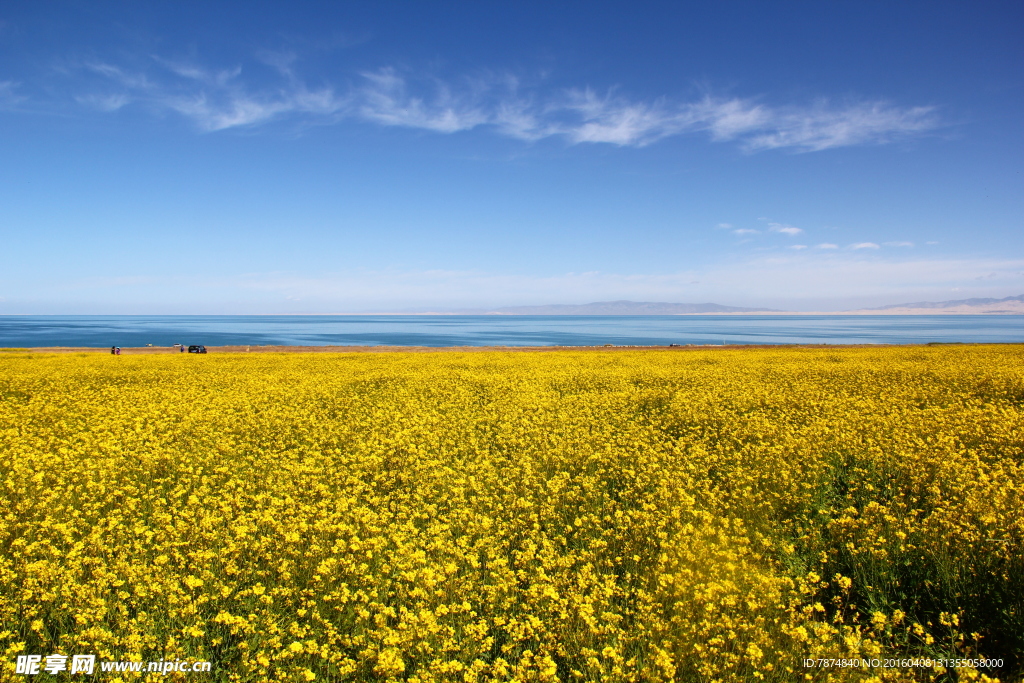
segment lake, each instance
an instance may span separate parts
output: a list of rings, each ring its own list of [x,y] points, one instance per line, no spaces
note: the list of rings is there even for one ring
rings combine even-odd
[[[448,316],[387,315],[303,316],[251,316],[0,316],[0,347],[43,347],[54,346],[97,347],[170,346],[174,344],[237,345],[491,346],[560,346],[706,344],[859,344],[984,343],[1024,342],[1024,315],[915,315],[911,316],[817,315],[573,316],[452,315]]]

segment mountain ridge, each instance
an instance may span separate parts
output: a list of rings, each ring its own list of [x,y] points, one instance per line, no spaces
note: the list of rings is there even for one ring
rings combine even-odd
[[[920,302],[897,304],[857,310],[888,310],[901,308],[908,309],[944,309],[962,307],[980,307],[1015,302],[1019,302],[1024,305],[1024,295],[1013,296],[1000,299],[990,298],[972,298],[960,300],[951,300],[939,302]]]
[[[555,304],[528,306],[509,306],[491,309],[476,309],[471,313],[494,315],[655,315],[734,314],[755,313],[801,315],[809,313],[759,307],[728,306],[714,303],[639,302],[628,300],[618,300],[575,304]],[[922,314],[926,312],[956,314],[1024,314],[1024,295],[1001,298],[974,298],[955,300],[892,304],[883,306],[839,311],[818,311],[813,314],[835,315],[880,314]]]
[[[783,313],[777,309],[726,306],[713,303],[698,303],[638,302],[626,300],[595,302],[584,304],[553,304],[547,305],[502,307],[487,312],[491,314],[520,315],[671,315],[705,313]]]
[[[582,304],[555,304],[409,312],[362,312],[363,315],[606,315],[655,315],[746,314],[809,315],[852,315],[995,314],[1024,315],[1024,295],[1001,298],[973,298],[957,300],[892,304],[870,308],[824,311],[797,311],[755,307],[728,306],[714,303],[639,302],[628,300],[605,301]]]

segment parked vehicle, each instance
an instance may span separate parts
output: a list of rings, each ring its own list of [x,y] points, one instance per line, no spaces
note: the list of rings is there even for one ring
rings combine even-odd
[[[203,354],[207,353],[206,347],[203,345],[190,345],[188,348],[188,353],[199,353]]]

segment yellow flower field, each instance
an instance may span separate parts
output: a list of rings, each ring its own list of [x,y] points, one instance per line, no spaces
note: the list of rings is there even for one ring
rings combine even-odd
[[[378,681],[718,681],[1017,680],[1024,669],[1024,357],[1020,346],[338,354],[129,355],[0,353],[0,680]],[[103,660],[210,660],[211,673],[18,675],[14,661],[23,654],[93,653]],[[978,658],[1003,659],[1001,670],[970,666]]]

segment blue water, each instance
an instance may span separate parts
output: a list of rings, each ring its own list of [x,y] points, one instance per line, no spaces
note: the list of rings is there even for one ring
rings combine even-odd
[[[1024,315],[810,316],[750,315],[738,316],[695,316],[0,316],[0,347],[46,347],[170,346],[175,343],[211,345],[301,345],[478,346],[491,345],[524,346],[562,345],[567,346],[701,344],[912,344],[934,342],[991,343],[1024,342]]]

